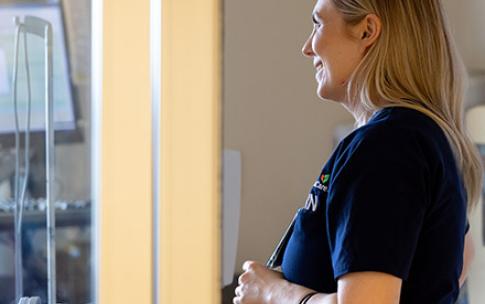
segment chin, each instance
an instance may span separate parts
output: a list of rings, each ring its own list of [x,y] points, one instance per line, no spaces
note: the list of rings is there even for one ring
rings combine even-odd
[[[329,88],[323,87],[319,85],[317,91],[317,96],[321,99],[327,101],[337,102],[341,102],[342,100],[341,94],[339,94],[333,90]]]

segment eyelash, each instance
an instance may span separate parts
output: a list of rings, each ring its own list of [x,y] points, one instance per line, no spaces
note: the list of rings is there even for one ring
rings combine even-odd
[[[321,26],[321,22],[320,24],[315,18],[312,18],[313,23],[314,27],[315,28],[319,28]]]

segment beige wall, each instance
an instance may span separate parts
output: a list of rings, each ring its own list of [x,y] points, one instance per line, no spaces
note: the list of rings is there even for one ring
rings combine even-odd
[[[485,36],[484,32],[485,26],[485,20],[482,15],[485,11],[485,1],[481,0],[469,0],[465,1],[445,0],[445,4],[448,10],[453,32],[460,51],[468,68],[472,70],[485,70]],[[474,215],[470,220],[471,226],[471,232],[475,241],[476,247],[476,251],[475,258],[471,267],[468,283],[469,287],[470,303],[472,304],[485,303],[485,291],[483,288],[485,280],[485,248],[482,243],[482,225],[484,218],[482,218],[482,212],[483,204],[480,204]],[[483,97],[479,98],[475,101],[485,103],[484,89],[481,90]]]
[[[468,0],[464,1],[450,0],[445,0],[444,3],[447,9],[451,24],[458,47],[464,59],[466,65],[471,69],[485,69],[485,36],[484,32],[485,26],[485,20],[483,17],[485,10],[485,1],[481,0]]]
[[[224,104],[224,147],[241,151],[242,163],[242,189],[240,234],[236,266],[238,273],[244,260],[249,259],[265,262],[290,221],[296,209],[304,205],[309,189],[331,151],[333,127],[338,123],[352,121],[351,116],[340,106],[330,102],[323,102],[316,97],[316,84],[312,62],[301,55],[301,46],[312,28],[311,17],[313,2],[272,0],[264,1],[247,0],[243,1],[225,1]]]
[[[467,93],[467,97],[465,103],[465,108],[473,107],[481,103],[485,103],[485,35],[483,31],[485,27],[485,19],[481,16],[485,10],[485,1],[481,0],[469,0],[465,1],[445,0],[443,2],[447,10],[450,21],[452,31],[454,35],[459,51],[462,56],[465,63],[470,72],[470,76],[469,89]]]
[[[243,261],[249,259],[265,262],[297,209],[303,205],[313,181],[331,152],[333,128],[339,123],[352,121],[351,116],[339,105],[319,100],[315,95],[316,85],[311,61],[301,55],[300,48],[311,29],[311,13],[314,1],[291,1],[271,0],[262,2],[253,0],[241,1],[225,0],[224,48],[224,130],[223,147],[240,150],[242,157],[242,188],[240,234],[236,267],[236,271],[240,272]],[[467,0],[465,6],[462,1],[446,0],[445,4],[450,13],[451,24],[460,50],[468,67],[472,69],[485,68],[485,40],[483,36],[485,25],[481,13],[485,11],[485,3],[481,0]]]

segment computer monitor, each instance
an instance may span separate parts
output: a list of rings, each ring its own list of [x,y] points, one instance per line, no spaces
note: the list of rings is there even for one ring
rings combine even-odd
[[[61,137],[79,140],[80,134],[76,127],[76,109],[71,79],[62,6],[60,2],[56,1],[31,1],[12,4],[0,2],[0,143],[3,147],[12,141],[15,130],[14,107],[12,96],[12,79],[14,60],[14,40],[15,26],[12,19],[16,16],[23,20],[24,16],[30,15],[42,18],[52,23],[53,29],[53,88],[54,110],[54,126],[56,139]],[[42,38],[31,35],[27,36],[32,98],[31,119],[31,131],[39,134],[43,134],[45,130],[44,85],[44,50]],[[22,131],[25,129],[26,123],[27,89],[24,56],[23,37],[21,38],[19,52],[18,87],[18,109],[20,126]]]

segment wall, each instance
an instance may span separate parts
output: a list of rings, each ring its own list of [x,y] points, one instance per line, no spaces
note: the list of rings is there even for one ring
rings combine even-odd
[[[485,36],[483,30],[485,27],[485,20],[482,15],[485,11],[485,2],[482,0],[469,0],[465,1],[445,0],[443,2],[447,10],[453,32],[459,49],[464,59],[465,64],[472,70],[481,69],[485,69]]]
[[[332,134],[335,124],[351,121],[351,116],[340,106],[334,103],[321,101],[316,96],[316,84],[312,61],[301,54],[301,47],[312,29],[311,14],[314,2],[307,1],[269,0],[265,1],[248,0],[244,1],[225,1],[224,84],[224,148],[240,150],[242,159],[242,189],[240,235],[236,268],[240,272],[243,261],[250,259],[265,262],[291,220],[296,209],[303,206],[309,190],[332,149]]]
[[[463,57],[465,63],[470,70],[485,70],[485,36],[483,30],[485,27],[485,19],[483,19],[483,12],[485,12],[485,2],[482,0],[469,0],[465,1],[447,0],[444,2],[448,10],[452,28],[459,49]],[[483,220],[482,213],[483,204],[480,204],[473,216],[470,220],[471,224],[471,232],[475,241],[476,253],[471,269],[468,281],[471,304],[485,303],[485,289],[483,289],[485,281],[485,248],[482,241],[482,226]],[[476,100],[485,103],[484,89],[481,90],[483,98]],[[481,86],[485,86],[485,82]]]

